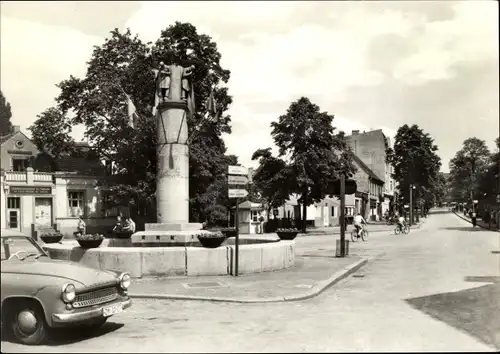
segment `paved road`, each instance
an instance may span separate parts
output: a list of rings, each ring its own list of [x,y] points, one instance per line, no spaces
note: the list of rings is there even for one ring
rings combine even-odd
[[[470,224],[450,213],[429,216],[424,228],[404,236],[388,234],[373,237],[366,243],[357,243],[352,252],[379,255],[376,259],[359,271],[355,277],[350,277],[315,298],[301,302],[266,304],[235,304],[171,301],[136,301],[129,311],[114,317],[100,332],[90,337],[76,336],[49,346],[27,347],[2,341],[2,352],[103,352],[107,351],[134,352],[245,352],[364,351],[493,351],[500,346],[500,254],[500,234],[489,231],[473,230]],[[323,252],[317,238],[299,242],[310,242],[310,255],[319,256]]]

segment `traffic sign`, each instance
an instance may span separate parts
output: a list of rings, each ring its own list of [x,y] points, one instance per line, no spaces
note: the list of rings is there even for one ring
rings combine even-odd
[[[229,198],[243,198],[247,196],[248,195],[248,191],[244,189],[230,189],[229,188],[228,193]]]
[[[240,166],[229,165],[228,168],[228,174],[231,175],[248,175],[248,169],[244,167]]]
[[[228,178],[228,184],[233,185],[244,185],[248,183],[249,181],[247,177],[246,176],[242,176],[236,175],[238,176],[233,175],[229,175]]]

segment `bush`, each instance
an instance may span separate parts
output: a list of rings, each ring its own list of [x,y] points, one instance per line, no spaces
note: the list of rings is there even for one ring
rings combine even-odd
[[[214,232],[206,233],[202,233],[195,235],[198,238],[215,238],[226,237],[220,231],[216,231]]]
[[[45,231],[39,236],[42,237],[61,237],[62,235],[63,234],[58,231]]]
[[[103,240],[104,238],[104,236],[105,235],[96,233],[97,234],[83,234],[79,233],[75,235],[76,239],[82,241],[92,241]]]

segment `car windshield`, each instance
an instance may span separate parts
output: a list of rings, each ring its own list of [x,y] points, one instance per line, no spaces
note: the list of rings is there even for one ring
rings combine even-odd
[[[8,259],[23,260],[31,258],[36,259],[46,255],[42,252],[26,237],[16,236],[10,237],[2,237],[1,257],[1,261],[4,261]]]

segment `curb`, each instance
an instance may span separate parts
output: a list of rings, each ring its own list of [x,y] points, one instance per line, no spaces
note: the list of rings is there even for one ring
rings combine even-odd
[[[482,225],[478,223],[476,223],[476,227],[477,226],[486,230],[496,232],[494,231],[498,232],[498,230],[491,229]],[[464,220],[472,224],[472,221],[460,215],[455,212],[453,212],[454,214],[463,220]]]
[[[244,303],[268,303],[285,302],[306,300],[315,297],[327,289],[355,272],[368,263],[369,259],[365,258],[360,260],[353,264],[349,265],[338,271],[326,280],[320,282],[310,290],[303,294],[299,295],[273,297],[265,299],[253,298],[234,298],[212,297],[181,295],[157,294],[143,294],[139,293],[135,294],[129,294],[130,298],[141,299],[157,299],[180,300],[208,301],[213,302]]]

